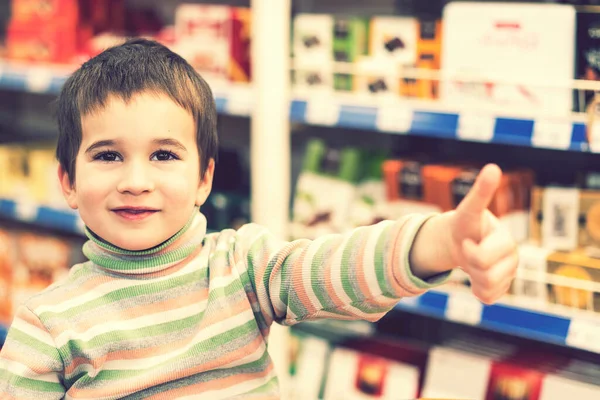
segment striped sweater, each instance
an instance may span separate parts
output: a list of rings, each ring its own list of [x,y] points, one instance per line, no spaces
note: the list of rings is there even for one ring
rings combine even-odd
[[[268,328],[274,321],[286,325],[323,318],[378,320],[402,297],[416,295],[443,281],[442,275],[426,282],[412,276],[407,259],[413,240],[425,217],[416,216],[357,229],[344,235],[331,235],[315,240],[280,241],[259,225],[249,224],[237,231],[229,230],[206,235],[206,219],[199,213],[187,229],[159,247],[143,252],[128,252],[111,246],[91,235],[83,250],[90,261],[74,266],[67,278],[35,296],[19,309],[0,355],[0,399],[61,399],[92,398],[96,399],[253,398],[278,398],[278,382],[267,349]]]

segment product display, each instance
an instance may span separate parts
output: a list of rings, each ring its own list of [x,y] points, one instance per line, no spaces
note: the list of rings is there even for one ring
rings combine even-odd
[[[328,379],[324,399],[347,399],[351,400],[366,399],[376,399],[415,398],[418,392],[419,384],[419,368],[409,365],[403,364],[379,357],[344,349],[337,349],[332,352],[329,365]]]
[[[0,289],[3,293],[0,303],[0,324],[10,324],[16,309],[28,299],[68,273],[68,267],[82,260],[81,247],[83,240],[67,240],[47,234],[40,234],[29,230],[5,229],[0,226]]]
[[[250,45],[251,15],[249,9],[238,8],[226,6],[190,4],[180,4],[176,10],[175,15],[175,44],[172,49],[184,57],[193,66],[209,81],[226,80],[245,82],[250,81]]]
[[[576,65],[577,78],[592,81],[600,81],[600,7],[577,7],[577,54]],[[576,110],[580,112],[586,112],[591,102],[594,98],[594,91],[582,91],[576,91]]]
[[[356,195],[356,185],[360,176],[361,151],[355,148],[346,148],[342,149],[328,148],[321,140],[312,140],[308,145],[304,160],[303,170],[298,179],[294,204],[292,226],[292,237],[299,238],[314,238],[324,234],[344,231],[347,226],[350,208]]]
[[[543,87],[544,82],[566,82],[573,79],[575,70],[575,32],[576,20],[575,9],[568,5],[503,3],[485,2],[451,2],[444,9],[443,21],[442,73],[444,80],[441,89],[441,99],[452,104],[473,107],[520,111],[526,110],[535,113],[546,113],[550,115],[567,115],[572,109],[573,100],[572,91],[566,87]],[[485,83],[463,81],[460,77],[484,80]],[[543,83],[539,80],[543,70]],[[558,61],[556,54],[562,55]]]
[[[53,148],[47,145],[34,143],[23,146],[10,145],[6,146],[0,146],[0,199],[14,199],[27,204],[45,205],[61,209],[66,209],[67,205],[63,197],[56,173],[58,166],[58,162],[55,157]]]

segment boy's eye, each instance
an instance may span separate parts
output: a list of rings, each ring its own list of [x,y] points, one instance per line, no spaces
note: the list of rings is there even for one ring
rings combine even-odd
[[[97,160],[105,162],[111,162],[122,161],[121,157],[118,153],[114,152],[110,152],[108,151],[106,152],[102,152],[94,156],[94,160]]]
[[[177,160],[179,159],[176,154],[173,153],[169,151],[168,151],[161,150],[154,153],[151,158],[152,161],[166,161]]]

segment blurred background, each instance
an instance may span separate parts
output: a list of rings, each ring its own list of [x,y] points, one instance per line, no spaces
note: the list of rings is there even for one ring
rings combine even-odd
[[[328,321],[275,330],[270,345],[289,399],[406,399],[422,397],[498,400],[600,399],[600,109],[600,1],[553,1],[321,0],[190,1],[186,0],[0,0],[0,345],[17,305],[67,273],[70,266],[82,259],[83,226],[78,216],[66,207],[56,179],[54,101],[69,73],[95,54],[127,37],[142,36],[159,40],[187,59],[211,84],[219,113],[220,151],[213,192],[203,210],[213,231],[258,221],[285,238],[311,238],[413,213],[452,210],[469,190],[478,171],[486,162],[498,163],[506,172],[490,208],[520,244],[520,271],[509,293],[495,306],[482,305],[470,294],[468,278],[457,271],[448,284],[417,298],[406,299],[378,323]]]

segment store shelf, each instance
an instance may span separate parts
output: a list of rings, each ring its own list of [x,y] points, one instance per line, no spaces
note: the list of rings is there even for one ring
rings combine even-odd
[[[0,62],[0,89],[43,94],[58,95],[63,85],[75,67],[69,66],[37,65],[32,64]],[[249,116],[252,108],[252,89],[250,85],[241,83],[210,83],[214,94],[218,113],[228,115]]]
[[[5,341],[8,331],[8,327],[7,327],[2,324],[0,324],[0,348],[2,347]]]
[[[470,293],[432,290],[418,297],[404,299],[397,305],[398,309],[423,315],[449,320],[455,322],[477,326],[508,334],[565,346],[578,348],[600,354],[600,316],[587,312],[560,312],[551,310],[548,306],[539,306],[534,309],[508,301],[491,305],[484,305],[477,301]]]
[[[295,94],[291,106],[291,121],[314,125],[344,127],[398,134],[403,134],[461,140],[583,152],[590,152],[590,147],[586,138],[585,115],[575,114],[562,117],[548,116],[533,117],[525,113],[505,115],[488,110],[451,109],[433,101],[402,101],[398,99],[380,99],[365,96],[324,93],[319,95]],[[591,151],[600,152],[600,147],[593,143]]]
[[[39,206],[31,203],[6,199],[0,199],[0,217],[22,222],[75,234],[84,234],[83,225],[77,213],[66,209],[61,209],[44,206]]]

